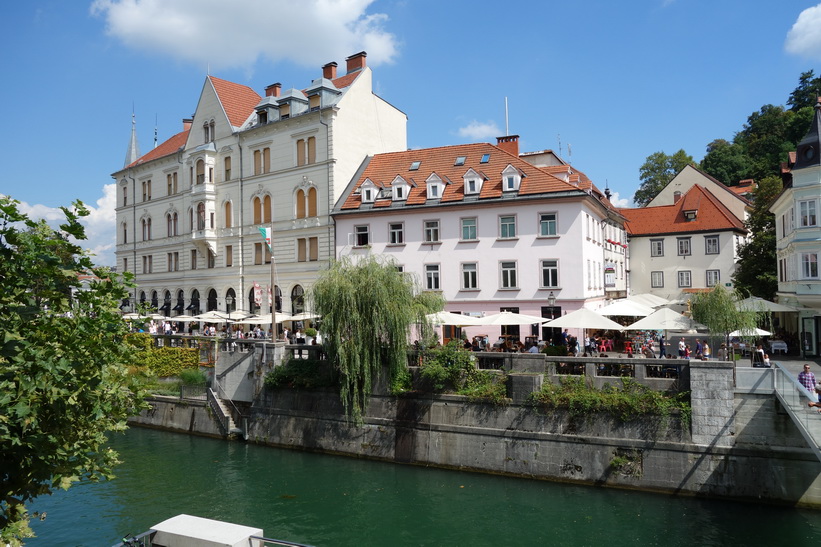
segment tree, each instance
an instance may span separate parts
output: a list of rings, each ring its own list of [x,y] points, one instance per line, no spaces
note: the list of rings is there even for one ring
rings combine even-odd
[[[81,240],[85,238],[79,219],[89,211],[78,201],[73,210],[62,208],[66,221],[57,232],[42,222],[35,222],[19,211],[18,202],[0,195],[0,387],[0,544],[20,545],[23,538],[33,536],[25,503],[82,479],[93,480],[111,476],[112,466],[117,463],[117,455],[107,447],[106,432],[124,430],[126,417],[140,410],[137,395],[127,388],[128,349],[120,342],[128,330],[116,307],[128,295],[125,287],[107,268],[95,268],[90,259],[72,239]],[[79,275],[91,273],[100,279],[82,288]]]
[[[799,84],[791,93],[787,101],[791,111],[798,111],[806,107],[812,108],[816,104],[818,95],[821,95],[821,77],[815,77],[813,69],[801,74],[799,78]]]
[[[751,160],[746,154],[743,147],[735,143],[731,143],[723,139],[716,139],[707,145],[707,151],[701,163],[702,170],[727,186],[731,186],[742,180],[750,178],[751,169],[750,168]]]
[[[686,166],[694,163],[693,158],[681,149],[671,156],[666,154],[662,151],[656,152],[647,157],[646,161],[640,168],[640,176],[641,184],[634,196],[634,202],[641,207],[646,205]]]
[[[733,279],[736,289],[771,301],[777,292],[777,270],[775,224],[774,215],[769,212],[768,207],[782,189],[782,183],[779,177],[771,176],[761,180],[753,194],[753,210],[745,223],[750,235],[749,240],[737,246],[739,258]]]
[[[711,291],[694,294],[691,300],[691,306],[692,316],[694,320],[708,327],[711,334],[719,333],[726,338],[732,331],[739,330],[752,332],[767,315],[759,311],[740,310],[738,304],[744,298],[736,291],[729,291],[720,285],[716,285]]]
[[[398,271],[394,262],[369,255],[355,261],[348,257],[343,257],[320,275],[311,292],[315,310],[322,318],[323,346],[330,362],[340,375],[340,396],[347,415],[354,423],[361,423],[363,410],[367,403],[373,383],[385,364],[392,379],[407,369],[407,350],[412,325],[428,326],[424,315],[441,310],[443,302],[439,294],[417,291],[412,278]]]

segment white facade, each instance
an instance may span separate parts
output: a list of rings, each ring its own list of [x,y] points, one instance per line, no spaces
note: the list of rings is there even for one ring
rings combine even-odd
[[[372,74],[361,53],[348,58],[348,74],[337,78],[335,62],[323,68],[323,76],[303,91],[289,90],[281,94],[276,83],[263,98],[248,88],[208,76],[188,131],[177,135],[136,162],[113,174],[118,183],[117,236],[117,268],[135,273],[138,286],[134,299],[168,306],[164,311],[169,315],[219,309],[257,311],[254,291],[255,283],[265,290],[271,282],[271,264],[259,227],[273,227],[276,284],[283,299],[281,311],[300,312],[302,296],[332,257],[335,237],[329,213],[341,190],[368,154],[406,149],[406,115],[372,93]],[[267,297],[263,296],[262,311],[268,311]]]

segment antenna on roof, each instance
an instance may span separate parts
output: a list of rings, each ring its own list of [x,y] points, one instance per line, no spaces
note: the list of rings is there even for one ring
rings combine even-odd
[[[568,162],[571,163],[572,163],[572,151],[571,144],[569,143],[567,144],[568,154]]]
[[[558,147],[559,151],[559,155],[561,158],[562,152],[562,148],[560,134],[557,134]]]
[[[158,135],[157,120],[158,118],[156,112],[155,114],[155,119],[154,138],[154,148],[156,148],[158,144]]]
[[[505,100],[505,136],[509,136],[510,135],[509,130],[509,124],[508,103],[508,98],[506,95]]]

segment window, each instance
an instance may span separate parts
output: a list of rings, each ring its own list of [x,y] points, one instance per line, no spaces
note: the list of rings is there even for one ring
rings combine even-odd
[[[461,239],[464,241],[474,241],[478,239],[477,234],[477,220],[474,216],[470,218],[465,218],[461,219]]]
[[[515,181],[516,181],[515,177],[511,176],[506,176],[505,179],[504,190],[506,191],[510,191],[515,190]]]
[[[151,200],[151,179],[146,181],[142,181],[141,185],[142,191],[142,200],[143,202]]]
[[[316,162],[316,137],[310,137],[306,139],[300,139],[296,141],[297,166],[300,166],[308,164],[312,164]]]
[[[123,195],[123,200],[122,204],[123,206],[127,206],[128,198],[128,192],[127,188],[124,187],[122,197]]]
[[[517,288],[517,282],[516,261],[504,261],[500,262],[501,284],[501,288],[506,289],[512,289]]]
[[[802,277],[805,279],[818,279],[818,254],[814,253],[801,253]]]
[[[651,288],[664,288],[664,272],[660,271],[651,271]]]
[[[225,217],[224,222],[224,227],[228,228],[232,227],[232,203],[229,201],[224,204],[224,213]]]
[[[307,196],[307,201],[308,217],[314,217],[318,216],[317,207],[317,190],[314,186],[308,189]]]
[[[233,265],[233,246],[231,245],[226,245],[225,248],[225,267],[232,267]]]
[[[196,270],[197,268],[197,251],[194,249],[190,251],[190,269],[192,270]]]
[[[406,199],[405,186],[403,185],[396,185],[392,187],[393,195],[393,199],[397,201],[401,201]]]
[[[483,154],[480,160],[480,163],[487,163],[489,162],[490,154]]]
[[[296,218],[300,219],[306,217],[306,206],[305,194],[304,190],[301,189],[297,190],[295,201]]]
[[[179,252],[172,252],[167,254],[167,272],[174,272],[178,271],[179,267]]]
[[[263,222],[269,225],[272,221],[272,203],[270,195],[266,195],[263,199]]]
[[[129,271],[128,268],[128,260],[129,259],[125,258],[123,260],[123,271]]]
[[[271,253],[266,244],[260,242],[254,244],[255,253],[254,264],[260,265],[264,262],[266,264],[270,264],[271,260]]]
[[[206,226],[205,223],[205,204],[201,201],[197,206],[197,230],[204,230]]]
[[[262,165],[263,173],[270,173],[270,148],[267,147],[262,150]]]
[[[719,237],[717,234],[712,236],[705,236],[705,254],[719,254]]]
[[[678,256],[687,256],[691,255],[691,238],[687,237],[688,238],[677,238]]]
[[[304,238],[297,238],[297,262],[303,262],[307,261],[307,240]]]
[[[664,257],[664,240],[660,239],[650,239],[651,253],[651,257]]]
[[[415,171],[419,169],[421,164],[421,161],[416,161],[412,162],[409,168],[410,171]]]
[[[475,179],[468,179],[465,184],[465,194],[473,194],[478,193],[478,181]]]
[[[369,245],[369,227],[366,225],[362,225],[358,226],[355,226],[355,245],[359,247],[363,247]]]
[[[425,221],[424,226],[424,241],[427,243],[436,243],[440,242],[439,227],[439,220],[431,220],[429,221]]]
[[[720,270],[715,269],[713,270],[706,270],[706,287],[715,287],[719,283],[720,279]]]
[[[362,189],[362,203],[373,203],[375,194],[375,189],[371,187],[367,187]]]
[[[502,173],[503,191],[514,191],[519,189],[521,174],[516,168],[509,164],[503,171]]]
[[[500,216],[499,219],[499,237],[503,239],[516,238],[516,220],[515,216]]]
[[[462,289],[467,290],[473,290],[478,288],[478,280],[477,263],[464,263],[461,265],[462,273]]]
[[[143,273],[148,274],[153,273],[153,255],[148,255],[143,257]]]
[[[800,226],[803,227],[817,226],[817,215],[816,200],[807,200],[805,201],[800,201],[799,206]]]
[[[553,236],[557,235],[557,213],[543,213],[539,215],[540,230],[539,235],[544,237],[547,236]]]
[[[428,192],[428,198],[433,199],[437,199],[441,197],[441,185],[437,183],[432,183],[427,186]]]
[[[258,175],[262,173],[262,154],[260,150],[254,150],[253,155],[254,175]]]
[[[203,160],[198,160],[196,163],[196,184],[203,184],[205,181],[205,164]]]
[[[123,230],[123,244],[128,243],[128,230],[126,222],[125,224],[124,222],[122,226]]]
[[[318,261],[318,237],[312,237],[308,239],[309,245],[309,261]]]
[[[456,160],[455,161],[454,166],[460,166],[464,165],[466,160],[466,156],[457,156]]]
[[[558,287],[558,260],[541,260],[541,288],[554,288]]]
[[[232,161],[230,156],[224,158],[224,180],[227,181],[231,180]]]
[[[256,196],[253,200],[253,224],[257,225],[262,223],[262,199]]]
[[[215,266],[215,254],[210,251],[206,253],[207,264],[207,268],[214,268]]]
[[[682,288],[691,287],[691,271],[678,271],[678,287]]]
[[[440,274],[439,265],[433,265],[429,264],[425,266],[426,290],[440,290]]]
[[[174,194],[172,180],[172,176],[169,172],[169,174],[167,174],[167,195],[170,195],[169,196]]]
[[[399,245],[404,244],[404,227],[403,223],[390,223],[389,226],[389,240],[390,244],[395,245]]]

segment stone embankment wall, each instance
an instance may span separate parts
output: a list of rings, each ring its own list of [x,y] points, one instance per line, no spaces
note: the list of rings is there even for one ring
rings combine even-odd
[[[205,401],[181,400],[175,397],[168,397],[156,396],[149,399],[150,408],[139,415],[129,419],[129,424],[160,429],[177,432],[197,434],[206,436],[219,437],[223,436],[217,422],[212,415]]]
[[[679,415],[665,419],[639,419],[626,423],[601,412],[574,418],[568,412],[535,408],[523,403],[530,384],[537,388],[541,375],[527,374],[512,378],[513,403],[503,406],[470,402],[461,396],[391,396],[380,389],[371,399],[362,427],[347,423],[336,391],[262,390],[253,402],[248,423],[248,441],[268,445],[372,458],[388,461],[663,492],[821,507],[821,465],[775,397],[767,394],[734,394],[732,363],[694,362],[689,368],[693,411],[692,424],[682,423]],[[134,423],[210,435],[219,435],[218,427],[205,408],[194,404],[176,408],[172,402],[156,400],[152,414],[146,413]]]

